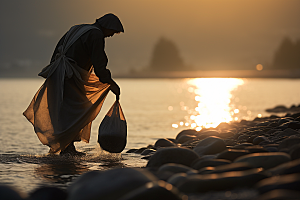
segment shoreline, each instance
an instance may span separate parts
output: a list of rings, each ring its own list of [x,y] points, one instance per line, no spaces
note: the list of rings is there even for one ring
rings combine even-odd
[[[249,121],[245,120],[229,123],[222,123],[216,128],[203,129],[198,132],[191,129],[183,130],[173,138],[160,138],[153,144],[136,149],[130,149],[125,153],[140,155],[147,160],[146,166],[141,168],[131,167],[109,169],[105,171],[90,171],[81,175],[64,190],[53,187],[39,187],[30,196],[38,192],[41,195],[45,195],[54,190],[61,196],[69,196],[61,199],[91,199],[97,197],[103,199],[121,199],[125,200],[134,199],[158,199],[165,194],[164,199],[208,199],[212,200],[221,199],[238,199],[242,200],[259,199],[267,199],[275,195],[288,199],[294,197],[299,197],[300,171],[300,112],[280,117],[273,115]],[[90,195],[82,197],[82,194],[88,194]]]

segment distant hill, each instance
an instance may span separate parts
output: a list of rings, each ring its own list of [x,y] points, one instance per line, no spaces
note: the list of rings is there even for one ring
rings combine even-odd
[[[153,51],[152,56],[148,70],[161,71],[182,71],[191,70],[191,67],[187,66],[184,62],[181,56],[177,47],[174,42],[170,40],[163,37],[161,37],[155,45]]]
[[[285,37],[282,41],[279,47],[276,51],[274,55],[272,66],[273,69],[284,69],[289,70],[300,69],[300,40],[298,39],[297,41],[293,42],[289,37]]]

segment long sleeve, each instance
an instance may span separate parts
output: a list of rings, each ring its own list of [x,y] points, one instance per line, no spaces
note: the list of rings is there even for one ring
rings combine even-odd
[[[104,38],[102,39],[97,39],[93,41],[93,43],[91,55],[91,60],[94,67],[94,71],[97,76],[102,83],[107,83],[111,82],[112,78],[111,77],[111,71],[106,68],[108,61],[108,59],[104,50]]]

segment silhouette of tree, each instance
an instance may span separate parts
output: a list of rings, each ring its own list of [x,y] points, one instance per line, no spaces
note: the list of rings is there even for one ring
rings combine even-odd
[[[177,47],[174,42],[171,41],[163,37],[161,37],[155,45],[154,48],[151,61],[150,62],[150,69],[153,70],[170,71],[187,70],[187,66],[185,66],[183,60],[180,55]]]
[[[273,62],[273,68],[278,69],[300,69],[300,40],[297,40],[294,44],[293,42],[289,37],[285,37],[279,47],[277,51],[275,52]]]

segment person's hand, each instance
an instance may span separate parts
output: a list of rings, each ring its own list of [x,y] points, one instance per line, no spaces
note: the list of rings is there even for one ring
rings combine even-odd
[[[111,84],[110,89],[116,96],[116,100],[119,100],[120,92],[120,87],[113,81],[109,84]]]

